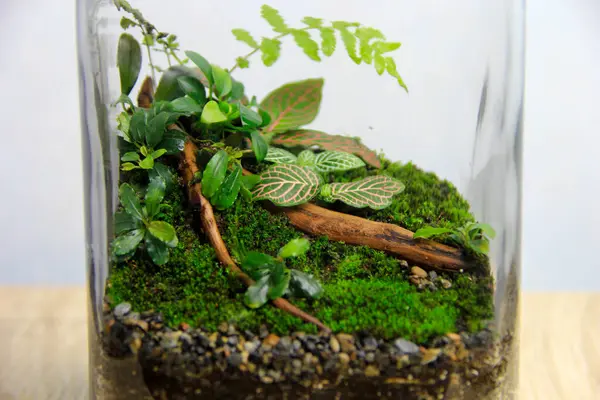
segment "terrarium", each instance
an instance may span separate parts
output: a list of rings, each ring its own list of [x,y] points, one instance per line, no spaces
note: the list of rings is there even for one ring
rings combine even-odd
[[[516,324],[519,294],[521,129],[523,76],[523,5],[511,0],[440,2],[380,1],[236,2],[81,0],[77,4],[88,262],[91,399],[515,399],[517,356]]]

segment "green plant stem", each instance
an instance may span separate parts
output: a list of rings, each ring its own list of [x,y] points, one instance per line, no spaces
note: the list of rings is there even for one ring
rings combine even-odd
[[[259,46],[241,58],[245,60],[246,60],[260,50],[260,46]],[[291,29],[290,31],[283,33],[280,34],[270,39],[271,40],[277,40],[282,38],[291,34]],[[307,31],[311,29],[315,29],[317,28],[307,27],[303,27],[305,28],[297,29],[293,29],[296,31]],[[231,74],[238,66],[239,68],[239,64],[237,61],[236,63],[232,68],[227,71]]]
[[[147,51],[148,58],[152,76],[153,81],[156,82],[155,71],[154,65],[152,61],[151,50],[150,46],[149,44],[145,44]]]
[[[183,65],[184,64],[182,60],[178,57],[173,49],[171,49],[171,56],[181,65]]]

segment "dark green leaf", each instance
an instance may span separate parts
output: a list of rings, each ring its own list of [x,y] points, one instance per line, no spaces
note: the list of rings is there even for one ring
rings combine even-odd
[[[242,185],[248,189],[250,190],[253,189],[260,180],[260,176],[258,175],[245,175],[247,176],[242,176],[241,181]]]
[[[249,32],[243,29],[232,29],[232,32],[236,39],[247,44],[249,46],[255,49],[259,47],[258,43],[256,41],[251,35]]]
[[[145,198],[145,204],[149,219],[151,219],[158,213],[160,206],[165,194],[166,188],[166,183],[164,179],[160,177],[155,177],[150,179],[148,187]]]
[[[313,40],[308,32],[303,30],[294,30],[291,32],[296,43],[304,52],[308,57],[315,61],[320,61],[319,52],[319,47],[317,43]]]
[[[117,54],[117,65],[119,70],[121,87],[121,93],[125,94],[129,94],[135,85],[141,68],[141,64],[142,60],[141,55],[141,49],[139,44],[133,36],[127,33],[123,33],[119,39]]]
[[[310,246],[309,240],[302,238],[298,238],[290,241],[278,251],[278,256],[282,258],[286,258],[299,256],[305,254],[308,250]]]
[[[121,112],[117,117],[117,129],[124,135],[122,136],[124,140],[130,143],[132,140],[129,133],[131,116],[126,112]]]
[[[216,91],[220,98],[224,98],[231,92],[232,86],[232,80],[230,75],[227,71],[220,67],[212,64],[212,74]]]
[[[260,109],[258,111],[262,119],[262,123],[260,125],[261,128],[267,126],[271,123],[272,119],[270,115],[267,111]]]
[[[270,256],[259,252],[253,251],[246,254],[242,261],[242,266],[243,270],[249,274],[254,280],[259,280],[264,276],[269,274],[272,267],[276,262],[274,258]]]
[[[183,150],[187,137],[185,133],[179,130],[168,130],[164,135],[163,141],[156,147],[167,150],[167,155],[174,155],[178,154]]]
[[[496,233],[494,229],[488,224],[482,223],[476,223],[478,224],[473,224],[469,226],[469,230],[471,231],[476,230],[481,230],[485,236],[489,237],[490,239],[494,239],[496,235]]]
[[[321,285],[313,276],[297,270],[292,270],[291,273],[290,287],[293,295],[297,297],[313,298],[314,299],[319,298],[323,291],[323,289]]]
[[[144,110],[136,110],[132,116],[130,120],[129,132],[132,140],[137,143],[142,143],[145,136],[146,126],[146,116]]]
[[[178,83],[183,92],[193,99],[197,103],[201,106],[205,104],[207,100],[206,95],[205,87],[197,78],[189,76],[183,76],[178,78]]]
[[[169,117],[169,112],[161,112],[150,120],[146,134],[146,142],[149,147],[154,148],[163,138],[166,128],[167,121]]]
[[[423,228],[419,229],[414,233],[413,238],[430,238],[434,236],[436,236],[447,233],[452,233],[453,231],[451,229],[443,228],[425,227],[427,228]]]
[[[210,64],[204,57],[197,53],[192,51],[186,51],[185,53],[188,58],[195,64],[199,67],[205,77],[208,81],[211,86],[214,84],[212,69]]]
[[[251,308],[259,308],[267,302],[267,297],[269,289],[269,276],[264,276],[253,285],[248,288],[246,292],[244,300],[247,306]]]
[[[198,76],[191,68],[179,65],[170,67],[164,71],[158,84],[154,97],[154,101],[171,101],[177,98],[185,96],[185,94],[179,85],[178,80],[180,77],[189,76]]]
[[[152,169],[154,166],[154,159],[151,157],[153,156],[148,156],[145,158],[140,163],[139,161],[139,166],[144,169]]]
[[[118,256],[127,254],[135,250],[143,238],[145,233],[144,229],[136,229],[129,232],[119,236],[113,241],[113,249],[114,253]]]
[[[136,152],[127,152],[121,157],[121,161],[139,161],[140,159],[140,157],[138,153]]]
[[[137,196],[133,188],[127,183],[122,183],[119,189],[119,197],[121,203],[125,209],[125,211],[135,218],[135,219],[142,220],[144,219],[141,205]]]
[[[252,149],[258,162],[262,162],[267,155],[269,146],[262,135],[259,131],[254,131],[251,133]]]
[[[289,286],[290,280],[290,270],[284,267],[283,263],[276,263],[273,268],[269,276],[269,283],[268,298],[272,300],[282,297],[287,290]]]
[[[262,54],[261,58],[265,66],[271,66],[276,62],[280,55],[281,42],[277,39],[263,38],[261,42],[261,47],[260,47]]]
[[[232,109],[232,105],[229,103],[225,101],[219,101],[219,108],[223,114],[228,115],[231,113]]]
[[[176,235],[175,229],[169,223],[162,221],[153,221],[148,224],[147,228],[150,233],[156,238],[163,242],[169,247],[176,247],[178,243],[178,239]]]
[[[135,106],[133,102],[130,97],[126,94],[124,94],[122,93],[119,97],[115,103],[115,106],[119,104],[122,104],[124,109],[125,109],[124,105],[126,104],[129,105],[132,110],[135,110]],[[126,113],[124,114],[128,116],[128,114]]]
[[[260,114],[249,108],[245,106],[241,105],[239,107],[240,115],[242,123],[246,126],[257,127],[262,124],[262,118]]]
[[[154,264],[159,265],[163,265],[167,263],[169,259],[169,249],[164,243],[157,239],[148,232],[145,236],[145,241],[146,249]]]
[[[250,202],[253,200],[251,191],[246,187],[243,185],[241,185],[240,188],[240,192],[242,195],[242,196],[246,201]]]
[[[198,104],[195,100],[188,96],[184,96],[186,97],[181,97],[176,99],[172,101],[173,106],[175,111],[182,113],[186,115],[190,115],[196,113],[201,113],[203,108],[202,105]]]
[[[319,28],[322,26],[323,22],[323,20],[319,18],[316,18],[307,16],[303,18],[302,22],[308,26],[312,28]]]
[[[126,162],[122,164],[121,165],[121,169],[124,171],[129,171],[140,168],[140,167],[130,162]]]
[[[323,79],[309,79],[301,81],[294,82],[284,85],[268,94],[266,98],[261,102],[260,108],[268,112],[273,119],[270,125],[266,128],[266,132],[281,132],[296,128],[300,126],[308,124],[314,120],[318,113],[322,96]]]
[[[135,219],[128,213],[123,211],[119,211],[115,213],[114,220],[114,229],[116,235],[136,229],[140,228],[140,221]]]
[[[333,28],[321,28],[320,32],[321,34],[321,38],[322,42],[321,47],[323,54],[327,56],[331,56],[334,52],[336,47],[336,38]]]
[[[201,183],[203,195],[208,198],[212,197],[217,191],[223,182],[227,171],[228,157],[226,150],[219,150],[211,159],[208,163],[203,173],[202,181]]]
[[[245,88],[243,84],[240,82],[236,81],[232,79],[232,87],[230,95],[230,100],[242,100],[244,97]]]
[[[136,26],[136,22],[128,18],[124,17],[122,17],[120,21],[120,25],[122,29],[127,30],[128,28],[132,26]]]
[[[227,117],[221,110],[218,103],[212,99],[211,101],[207,102],[202,112],[201,117],[201,122],[208,125],[210,124],[221,123],[227,121]]]
[[[232,206],[237,198],[240,190],[242,171],[242,169],[239,164],[236,164],[233,171],[225,178],[221,186],[215,195],[211,199],[211,203],[213,203],[217,209],[221,210],[226,209]]]
[[[279,13],[279,11],[267,5],[261,5],[261,15],[271,26],[275,32],[282,33],[286,33],[289,29],[283,19]]]
[[[170,169],[165,165],[159,162],[156,162],[153,169],[149,171],[149,178],[154,179],[160,176],[166,182],[167,191],[173,184],[174,177]]]

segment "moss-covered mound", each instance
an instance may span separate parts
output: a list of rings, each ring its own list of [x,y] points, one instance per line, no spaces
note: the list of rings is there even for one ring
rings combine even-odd
[[[294,299],[295,305],[314,315],[336,332],[366,331],[385,338],[403,337],[421,343],[445,333],[466,329],[472,331],[480,329],[484,321],[493,317],[491,279],[460,274],[446,275],[454,284],[448,289],[418,291],[408,280],[409,269],[402,267],[399,260],[380,251],[331,241],[324,237],[312,237],[310,250],[305,256],[289,259],[288,266],[313,274],[324,283],[324,295],[317,301]],[[167,324],[176,325],[182,322],[214,329],[223,321],[235,322],[241,329],[258,330],[261,324],[267,324],[272,332],[283,334],[295,331],[315,332],[315,327],[268,305],[256,310],[249,309],[243,304],[244,287],[221,267],[212,248],[197,231],[199,224],[187,208],[182,193],[175,189],[170,195],[162,217],[176,226],[180,244],[172,251],[169,263],[160,267],[145,259],[140,251],[134,260],[114,266],[109,277],[108,293],[114,302],[130,302],[136,310],[154,309],[163,312]],[[371,219],[395,223],[412,230],[428,225],[454,228],[472,220],[468,204],[450,183],[438,179],[434,174],[426,173],[409,163],[404,165],[386,162],[381,172],[401,179],[407,189],[396,198],[391,207],[377,212],[348,210]],[[290,225],[285,216],[272,214],[259,205],[239,199],[232,208],[217,214],[221,233],[230,250],[241,244],[247,249],[275,255],[283,244],[304,234]],[[353,179],[370,173],[363,169],[335,177],[337,181]]]

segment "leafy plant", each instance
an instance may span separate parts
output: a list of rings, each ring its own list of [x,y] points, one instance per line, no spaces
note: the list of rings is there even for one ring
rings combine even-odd
[[[277,257],[254,251],[246,253],[242,250],[241,259],[242,268],[257,282],[246,290],[245,301],[248,307],[253,308],[261,307],[269,300],[274,300],[281,297],[289,296],[313,299],[319,298],[323,291],[321,284],[311,275],[294,269],[287,268],[285,264],[285,258],[301,256],[307,252],[310,246],[310,242],[302,237],[290,241],[279,250]]]
[[[357,64],[371,64],[379,76],[386,72],[396,79],[399,85],[405,89],[408,89],[399,74],[394,59],[386,54],[399,48],[401,43],[387,41],[385,35],[377,29],[370,27],[364,26],[357,22],[335,21],[327,24],[322,18],[306,17],[302,20],[303,26],[299,28],[290,27],[276,9],[264,4],[261,8],[261,16],[266,20],[277,35],[270,38],[263,38],[259,43],[247,30],[236,28],[231,31],[237,39],[253,49],[249,53],[236,59],[236,64],[231,68],[230,72],[238,68],[249,68],[249,58],[253,55],[260,52],[264,66],[271,66],[279,59],[281,52],[282,39],[288,36],[292,36],[295,42],[309,58],[315,61],[321,61],[321,55],[328,57],[334,53],[337,46],[338,35],[349,57]],[[319,34],[320,44],[311,36],[311,32]]]
[[[144,239],[145,248],[154,263],[158,265],[162,265],[169,261],[169,249],[177,246],[178,240],[174,227],[167,222],[156,220],[166,189],[166,183],[160,176],[150,179],[146,193],[143,207],[133,188],[128,183],[123,183],[119,189],[119,197],[123,210],[116,213],[115,218],[115,231],[116,237],[112,243],[113,255],[121,261],[132,257]]]
[[[237,198],[244,184],[242,173],[242,168],[239,163],[234,161],[232,169],[229,173],[228,168],[230,158],[226,150],[221,149],[217,153],[213,155],[203,171],[201,180],[202,194],[219,210],[227,209],[233,205]],[[247,190],[247,186],[243,187]]]
[[[270,146],[266,155],[265,160],[278,164],[294,164],[311,168],[320,173],[325,173],[337,171],[340,172],[347,171],[358,168],[364,167],[365,163],[358,157],[350,153],[335,151],[329,151],[321,152],[315,155],[311,150],[304,150],[297,157],[292,153],[286,150],[276,147]]]
[[[253,190],[253,199],[258,200],[268,200],[279,206],[289,207],[305,203],[318,196],[323,200],[329,202],[341,201],[351,206],[358,208],[369,207],[376,210],[388,207],[391,203],[394,195],[404,191],[404,184],[390,177],[382,175],[367,177],[357,181],[346,183],[336,183],[324,184],[323,180],[312,168],[293,164],[276,164],[260,174],[260,180]]]
[[[422,228],[416,231],[413,236],[415,238],[430,238],[438,236],[448,236],[450,240],[457,244],[480,254],[488,254],[489,250],[489,241],[494,239],[496,234],[494,229],[490,225],[481,223],[469,223],[464,226],[455,230],[451,229],[430,227]]]

